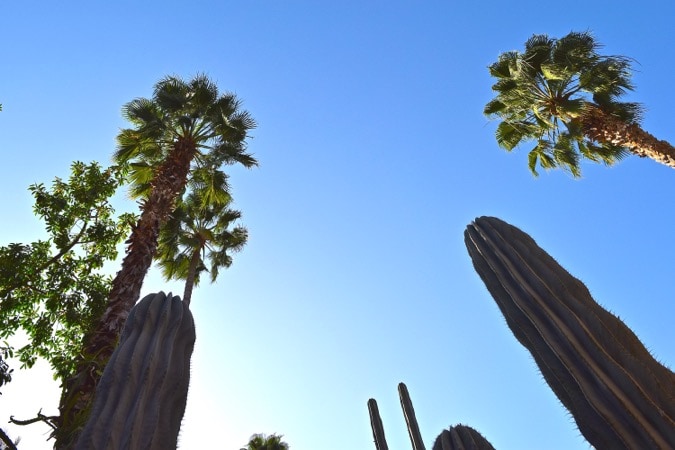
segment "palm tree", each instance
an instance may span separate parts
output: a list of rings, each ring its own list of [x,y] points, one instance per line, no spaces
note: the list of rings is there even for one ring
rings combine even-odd
[[[166,279],[180,279],[185,280],[183,300],[186,304],[190,304],[193,287],[199,283],[200,275],[204,270],[210,273],[211,282],[215,282],[221,267],[228,268],[232,263],[231,253],[240,251],[246,243],[248,235],[246,228],[239,226],[231,227],[232,223],[241,217],[241,212],[227,208],[228,203],[216,202],[205,202],[199,192],[191,192],[184,201],[180,203],[160,232],[158,248],[158,263]],[[210,268],[206,267],[205,260],[210,261]]]
[[[123,106],[123,114],[134,127],[120,131],[118,138],[118,148],[114,155],[115,162],[126,168],[136,193],[143,192],[147,194],[140,203],[141,215],[128,240],[127,252],[119,271],[113,281],[106,310],[92,333],[85,337],[83,357],[74,376],[65,384],[60,406],[61,415],[56,447],[67,448],[83,422],[83,412],[87,410],[103,369],[113,351],[128,313],[139,298],[142,283],[156,253],[160,227],[166,222],[185,189],[192,171],[208,166],[239,163],[246,167],[257,166],[257,160],[245,150],[248,133],[256,125],[249,113],[240,109],[240,103],[233,94],[219,94],[217,86],[205,76],[200,75],[188,81],[172,76],[159,81],[155,86],[152,98],[138,98]]]
[[[630,154],[646,157],[675,168],[675,148],[667,142],[658,140],[638,126],[642,110],[640,104],[618,101],[623,94],[633,89],[631,82],[631,59],[620,56],[603,56],[597,53],[600,46],[589,32],[573,32],[558,40],[545,35],[533,35],[525,44],[525,52],[512,51],[501,54],[496,62],[489,66],[489,73],[498,80],[491,88],[498,94],[484,108],[486,116],[502,120],[495,133],[499,145],[510,152],[523,141],[534,140],[536,145],[529,153],[529,169],[536,175],[537,164],[546,169],[561,167],[576,177],[580,176],[580,160],[584,158],[610,165]]]
[[[246,447],[245,447],[240,450],[287,450],[290,448],[288,444],[281,441],[282,435],[278,435],[274,434],[267,436],[263,434],[254,434],[250,439]]]

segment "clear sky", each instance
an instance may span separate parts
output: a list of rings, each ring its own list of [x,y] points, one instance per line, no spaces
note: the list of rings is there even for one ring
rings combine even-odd
[[[281,433],[294,450],[374,449],[366,401],[377,398],[391,450],[411,448],[395,388],[401,380],[408,385],[428,449],[442,429],[461,421],[479,430],[499,449],[584,449],[589,447],[542,378],[528,352],[518,344],[471,265],[463,241],[463,228],[478,215],[495,215],[527,231],[569,271],[584,281],[599,302],[623,318],[662,362],[675,362],[675,285],[673,281],[675,171],[651,161],[632,157],[611,168],[585,164],[581,181],[556,170],[534,179],[527,170],[525,149],[509,154],[498,148],[493,136],[496,124],[482,116],[483,105],[493,97],[487,67],[503,51],[519,49],[534,32],[559,37],[571,31],[592,30],[608,54],[623,54],[637,59],[633,100],[646,104],[644,128],[661,139],[675,142],[671,105],[675,3],[659,1],[478,2],[326,1],[270,1],[2,2],[0,9],[0,151],[1,243],[33,241],[45,236],[31,210],[30,184],[67,176],[72,160],[109,162],[118,129],[126,125],[119,112],[124,102],[151,94],[154,83],[166,75],[208,74],[224,90],[235,92],[259,123],[249,147],[262,164],[255,170],[229,169],[234,198],[250,234],[249,244],[216,284],[199,286],[191,302],[198,330],[188,405],[180,438],[181,448],[240,449],[254,432]],[[20,428],[7,425],[10,415],[23,418],[56,413],[60,391],[45,370],[18,371],[0,398],[0,427],[21,438],[25,449],[48,449],[46,426]],[[183,291],[179,283],[165,283],[153,270],[142,292]],[[136,204],[122,200],[118,210],[134,210]]]

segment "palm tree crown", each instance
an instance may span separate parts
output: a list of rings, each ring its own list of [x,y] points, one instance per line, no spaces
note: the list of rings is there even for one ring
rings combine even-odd
[[[288,450],[290,446],[286,443],[281,441],[283,436],[274,434],[267,436],[263,434],[254,434],[250,439],[246,447],[245,447],[240,450]]]
[[[193,286],[199,284],[200,274],[204,271],[209,271],[211,282],[215,282],[221,267],[228,268],[232,263],[231,253],[240,251],[246,243],[248,236],[247,230],[242,226],[231,227],[232,223],[241,218],[241,212],[227,208],[229,202],[205,200],[200,191],[192,191],[184,200],[180,202],[165,225],[161,228],[158,246],[158,263],[166,279],[181,279],[186,280],[183,301],[189,305]],[[206,267],[206,260],[210,262],[210,267]],[[214,189],[220,192],[226,191]]]
[[[663,141],[659,141],[638,127],[642,109],[638,103],[618,101],[620,97],[634,88],[631,82],[631,60],[621,56],[603,56],[598,53],[599,45],[589,32],[573,32],[560,39],[554,39],[544,35],[534,35],[525,44],[524,52],[511,51],[501,54],[496,62],[489,66],[489,73],[498,80],[492,88],[498,95],[485,106],[484,114],[502,120],[495,133],[498,145],[510,151],[524,141],[535,140],[535,145],[529,153],[529,169],[536,175],[537,164],[545,169],[561,167],[576,177],[580,176],[580,160],[584,158],[596,162],[611,164],[632,153],[653,158],[675,168],[675,149]]]
[[[151,183],[161,165],[178,145],[183,144],[191,148],[195,168],[206,166],[239,163],[246,167],[257,166],[257,160],[246,151],[246,140],[248,131],[256,126],[255,122],[247,111],[240,110],[240,103],[232,93],[220,95],[216,85],[205,76],[198,76],[188,82],[176,77],[168,77],[156,83],[152,99],[141,98],[133,100],[124,106],[123,114],[135,127],[122,130],[118,137],[118,147],[113,157],[117,163],[128,164],[132,198],[148,196]]]

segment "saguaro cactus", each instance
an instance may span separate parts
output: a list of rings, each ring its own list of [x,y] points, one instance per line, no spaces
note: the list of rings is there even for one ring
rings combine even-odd
[[[628,327],[619,319],[596,303],[583,283],[571,275],[522,231],[496,218],[481,217],[469,225],[465,233],[465,242],[475,268],[497,303],[515,337],[529,350],[550,387],[573,416],[580,431],[593,446],[599,449],[675,449],[675,374],[656,360]]]
[[[130,312],[118,345],[106,367],[96,392],[96,396],[90,417],[76,445],[76,450],[106,449],[111,450],[134,449],[168,450],[176,448],[179,429],[186,405],[190,371],[190,362],[195,340],[195,329],[192,314],[179,297],[161,293],[146,296]]]
[[[443,431],[437,438],[433,446],[433,450],[495,450],[493,446],[477,431],[471,427],[459,424]]]

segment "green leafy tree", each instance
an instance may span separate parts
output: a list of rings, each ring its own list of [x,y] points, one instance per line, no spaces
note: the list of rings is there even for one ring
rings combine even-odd
[[[15,356],[21,363],[21,367],[31,367],[39,357],[49,362],[55,379],[64,383],[75,369],[74,363],[80,352],[82,335],[88,332],[102,312],[112,280],[101,271],[105,263],[117,258],[117,246],[129,233],[134,216],[130,214],[116,215],[109,201],[124,179],[119,167],[103,168],[97,163],[74,162],[71,166],[71,174],[67,182],[57,177],[49,188],[42,184],[35,184],[29,188],[35,200],[34,213],[44,221],[47,237],[29,244],[13,243],[0,247],[0,324],[0,338],[10,339],[18,332],[24,332],[29,342],[16,350],[7,343],[1,350],[3,359]],[[42,420],[53,428],[57,426],[55,419],[38,413],[38,418],[14,423],[27,424]],[[4,361],[0,361],[0,384],[11,381],[11,372]]]
[[[6,360],[9,358],[13,357],[13,350],[10,346],[0,347],[0,386],[11,382],[13,369],[10,368]]]
[[[104,368],[114,349],[129,311],[139,298],[143,281],[156,253],[160,228],[170,216],[186,187],[192,171],[202,167],[238,163],[248,167],[257,166],[257,161],[246,150],[246,139],[255,122],[247,112],[240,109],[240,103],[233,94],[219,94],[217,86],[205,76],[198,76],[189,81],[174,77],[167,77],[156,84],[152,98],[138,98],[125,105],[122,113],[132,123],[132,128],[123,129],[118,136],[118,147],[114,157],[117,163],[126,167],[133,186],[132,193],[148,193],[141,202],[141,214],[129,237],[127,251],[120,270],[114,279],[104,312],[91,332],[86,335],[83,356],[79,361],[76,376],[70,379],[64,389],[60,406],[61,424],[57,437],[56,448],[69,448],[83,425],[97,384]]]
[[[527,41],[523,52],[513,51],[501,54],[496,62],[489,66],[489,73],[498,80],[492,87],[497,96],[485,106],[484,112],[487,116],[501,121],[496,130],[496,138],[499,145],[509,151],[525,141],[534,141],[535,145],[529,153],[529,169],[537,176],[536,165],[546,169],[560,167],[567,170],[575,177],[580,176],[580,160],[585,159],[610,165],[630,154],[646,157],[675,168],[675,148],[666,141],[660,141],[639,127],[642,107],[636,103],[619,101],[622,95],[634,88],[631,82],[631,59],[621,56],[603,56],[598,53],[599,45],[591,34],[586,32],[573,32],[559,39],[550,38],[546,35],[534,35]]]
[[[71,174],[68,182],[56,177],[50,189],[42,184],[31,185],[30,190],[35,200],[34,213],[44,221],[48,238],[28,244],[13,243],[0,247],[0,324],[0,338],[8,339],[21,329],[28,335],[28,344],[12,352],[21,362],[23,367],[31,367],[40,356],[51,365],[55,379],[63,381],[74,371],[74,362],[80,350],[82,335],[90,330],[95,320],[102,312],[112,279],[100,271],[105,263],[116,259],[118,244],[128,235],[134,215],[124,214],[117,217],[109,201],[122,181],[123,175],[117,167],[104,169],[96,163],[74,162],[71,167]]]
[[[251,437],[246,447],[245,447],[240,450],[287,450],[290,448],[289,445],[281,440],[283,436],[281,435],[272,434],[267,436],[263,434],[255,434],[251,436]]]
[[[248,235],[247,230],[241,226],[232,226],[241,216],[241,212],[227,208],[227,203],[205,203],[199,192],[192,192],[181,202],[160,232],[159,242],[158,263],[166,279],[178,279],[185,280],[183,300],[186,304],[190,304],[193,287],[199,283],[201,273],[208,270],[212,283],[217,279],[220,268],[228,268],[232,263],[231,253],[240,251],[246,243]]]

